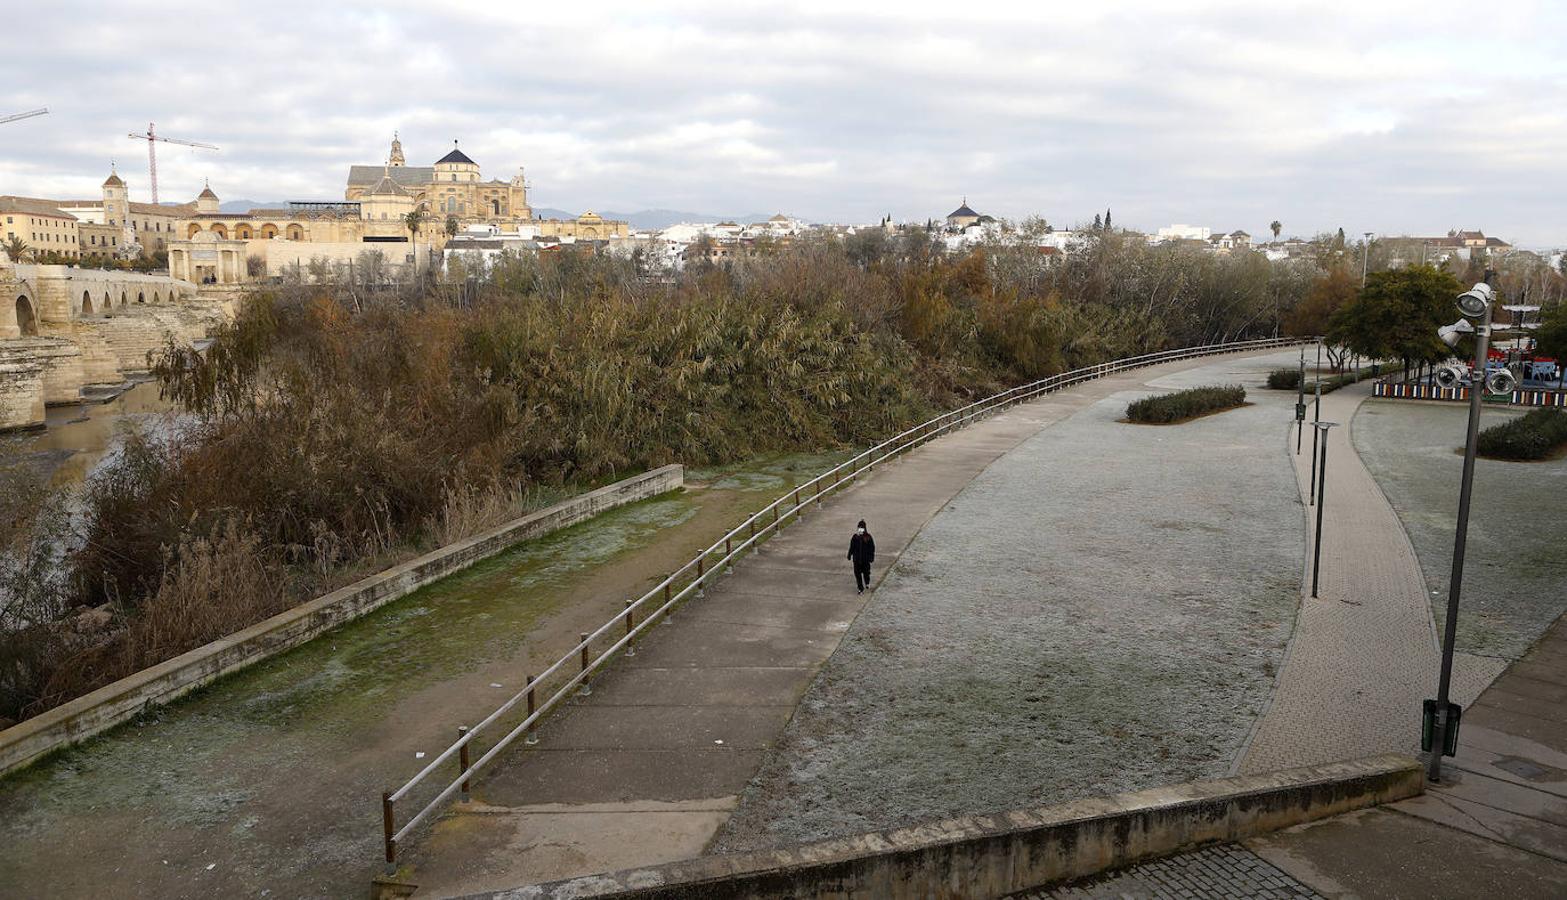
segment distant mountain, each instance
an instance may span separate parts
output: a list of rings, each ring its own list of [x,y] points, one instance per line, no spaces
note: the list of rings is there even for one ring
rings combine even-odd
[[[654,230],[685,222],[696,223],[708,223],[726,221],[743,224],[765,221],[771,217],[772,213],[756,213],[737,216],[702,213],[664,209],[654,209],[635,212],[597,211],[603,218],[628,222],[633,229]],[[535,208],[534,215],[540,218],[552,218],[569,219],[574,218],[580,214],[553,208]]]

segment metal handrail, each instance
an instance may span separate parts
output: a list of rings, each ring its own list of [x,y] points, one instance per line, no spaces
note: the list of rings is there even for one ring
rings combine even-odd
[[[635,640],[649,627],[694,592],[699,594],[718,570],[783,528],[792,516],[800,520],[807,506],[857,480],[859,476],[895,456],[968,424],[980,417],[1046,393],[1122,371],[1175,360],[1248,350],[1277,348],[1315,342],[1316,338],[1267,338],[1169,350],[1090,365],[1021,385],[947,412],[900,432],[796,487],[756,512],[634,601],[628,601],[623,611],[580,640],[572,649],[535,676],[528,676],[527,685],[476,725],[459,730],[461,736],[400,787],[381,796],[386,864],[394,865],[398,845],[444,803],[460,792],[466,799],[469,781],[523,733],[533,733],[541,719],[580,688],[590,690],[590,676],[621,651],[634,652]],[[395,820],[395,805],[454,756],[459,757],[459,773],[398,829]],[[470,766],[467,746],[489,727],[525,700],[529,713]],[[537,703],[538,690],[547,679],[567,673],[574,662],[578,666],[543,703]],[[591,645],[622,626],[625,633],[594,656]],[[663,601],[636,621],[646,605],[659,601]],[[707,563],[714,554],[721,554],[712,566]]]

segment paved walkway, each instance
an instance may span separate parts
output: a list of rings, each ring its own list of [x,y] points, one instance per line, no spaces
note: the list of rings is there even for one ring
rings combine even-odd
[[[632,658],[621,661],[581,701],[544,726],[534,752],[516,753],[475,785],[475,801],[442,820],[406,857],[422,896],[450,896],[697,856],[727,817],[789,719],[807,686],[873,592],[857,597],[843,554],[856,519],[866,518],[877,539],[876,575],[882,575],[930,518],[991,462],[1046,426],[1107,396],[1156,376],[1212,363],[1208,358],[1143,369],[1078,386],[1007,411],[919,449],[786,530],[700,600],[688,604]]]
[[[1426,794],[1381,808],[1314,823],[1248,842],[1249,847],[1274,865],[1329,896],[1350,896],[1561,898],[1567,895],[1567,619],[1564,615],[1541,640],[1464,711],[1457,756],[1444,761],[1442,783],[1428,785]]]
[[[1307,506],[1307,555],[1299,617],[1273,700],[1236,767],[1238,773],[1254,773],[1334,761],[1382,752],[1412,752],[1418,749],[1421,701],[1435,695],[1440,654],[1422,571],[1401,522],[1353,447],[1350,423],[1358,406],[1371,394],[1369,381],[1324,396],[1321,420],[1342,423],[1328,432],[1328,465],[1319,597],[1311,599],[1311,544],[1317,509]],[[1460,653],[1455,662],[1452,696],[1466,706],[1500,673],[1506,661]],[[1308,428],[1302,453],[1295,457],[1293,430],[1289,439],[1304,502],[1310,486],[1312,436]]]

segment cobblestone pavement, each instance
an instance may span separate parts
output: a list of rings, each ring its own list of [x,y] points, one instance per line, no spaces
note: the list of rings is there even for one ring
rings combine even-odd
[[[1307,553],[1299,618],[1272,701],[1235,770],[1249,774],[1327,762],[1387,751],[1410,752],[1418,749],[1421,700],[1435,695],[1439,658],[1438,640],[1420,565],[1399,519],[1353,447],[1351,419],[1372,388],[1368,381],[1327,395],[1322,400],[1321,420],[1342,423],[1329,431],[1325,510],[1318,599],[1310,598],[1312,538],[1316,507],[1307,506]],[[1454,664],[1453,701],[1467,705],[1504,669],[1505,660],[1459,653]],[[1312,437],[1308,430],[1301,455],[1292,454],[1303,500],[1310,487]]]
[[[1152,898],[1178,900],[1199,898],[1319,898],[1317,893],[1240,845],[1224,844],[1157,860],[1099,877],[1061,885],[1050,889],[1014,895],[1014,900],[1110,900],[1114,898]]]

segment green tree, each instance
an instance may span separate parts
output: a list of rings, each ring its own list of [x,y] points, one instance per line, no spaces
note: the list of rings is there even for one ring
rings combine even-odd
[[[30,255],[30,248],[20,237],[12,236],[7,240],[3,246],[6,253],[12,262],[22,262]]]
[[[1104,230],[1108,231],[1112,229],[1112,223],[1111,212],[1108,207],[1104,216],[1103,224]]]
[[[1372,360],[1399,359],[1407,376],[1410,365],[1419,362],[1437,362],[1447,357],[1451,351],[1436,335],[1437,329],[1453,317],[1453,299],[1463,288],[1451,274],[1429,266],[1412,266],[1371,274],[1359,295],[1330,315],[1328,339]]]
[[[444,230],[449,237],[454,237],[457,233],[459,229],[459,223],[456,215],[449,215],[445,221]]]
[[[1282,228],[1281,222],[1276,219],[1270,223],[1269,227],[1272,232],[1274,240],[1277,241],[1280,235]]]
[[[1539,327],[1535,330],[1533,335],[1537,352],[1554,358],[1557,363],[1559,391],[1564,385],[1564,377],[1567,377],[1567,302],[1561,302],[1544,312],[1541,318]]]
[[[1094,221],[1093,220],[1092,230],[1096,232],[1103,230],[1103,223],[1100,215],[1096,213]]]
[[[410,233],[410,241],[413,249],[414,265],[414,274],[416,278],[418,274],[419,251],[417,242],[418,232],[427,217],[426,211],[417,207],[404,216],[404,223]]]

